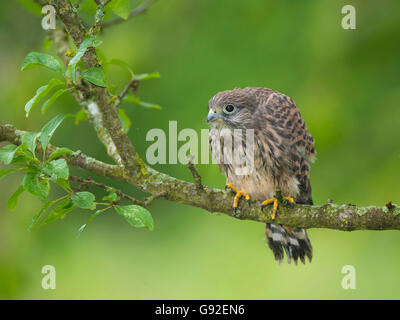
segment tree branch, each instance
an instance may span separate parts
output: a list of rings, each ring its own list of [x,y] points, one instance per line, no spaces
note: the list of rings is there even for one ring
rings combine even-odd
[[[89,99],[91,93],[84,87],[79,85],[79,92],[73,88],[69,88],[71,93],[80,106],[84,108],[88,116],[88,118],[95,130],[99,139],[103,144],[106,147],[107,153],[117,164],[122,165],[122,160],[118,152],[116,152],[116,147],[109,133],[104,127],[102,123],[102,116],[97,105],[93,100]],[[67,54],[69,50],[68,34],[64,28],[59,27],[50,33],[57,48],[57,53],[67,67],[70,58]]]
[[[134,78],[132,78],[119,95],[118,98],[118,103],[119,105],[122,100],[128,93],[131,88],[135,91],[137,89],[139,81]]]
[[[119,166],[104,163],[77,151],[74,155],[63,156],[69,164],[86,170],[94,174],[125,182],[133,185],[144,191],[152,194],[151,200],[161,196],[167,200],[201,208],[211,212],[219,212],[241,220],[251,220],[260,222],[275,223],[296,227],[309,228],[325,228],[348,231],[357,230],[400,230],[400,211],[398,207],[392,204],[390,210],[387,206],[379,207],[374,206],[368,207],[360,207],[353,205],[342,205],[328,204],[311,206],[307,205],[294,205],[288,208],[281,205],[278,210],[278,214],[275,220],[271,219],[272,208],[261,209],[258,201],[251,200],[250,205],[243,201],[241,209],[237,214],[232,211],[233,195],[229,192],[208,187],[203,185],[203,192],[199,192],[197,185],[170,176],[156,171],[148,166],[144,165],[145,172],[140,175],[133,175],[121,170]],[[25,132],[21,131],[10,125],[0,125],[0,141],[7,141],[16,145],[21,144],[21,137]],[[48,154],[56,150],[56,146],[48,146]],[[38,149],[40,153],[40,143]]]
[[[114,155],[116,153],[119,157],[113,156],[113,158],[118,164],[123,165],[124,169],[134,174],[140,172],[141,166],[138,164],[136,151],[125,132],[119,119],[116,109],[107,89],[90,84],[87,92],[82,88],[79,95],[75,97],[78,101],[78,103],[83,104],[87,108],[92,107],[92,112],[97,115],[100,119],[95,127],[99,136],[104,138],[99,140],[106,140],[108,134],[111,138],[112,144],[105,142],[109,154]],[[55,6],[59,19],[63,22],[68,33],[72,38],[76,46],[79,47],[88,32],[85,28],[83,23],[69,0],[48,0],[48,3]],[[89,48],[82,58],[85,68],[99,67],[100,63],[94,48]],[[86,95],[92,97],[94,103],[88,103],[85,99]]]

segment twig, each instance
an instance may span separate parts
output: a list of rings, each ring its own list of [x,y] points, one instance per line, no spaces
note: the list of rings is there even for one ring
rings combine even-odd
[[[151,196],[147,198],[142,206],[146,207],[150,205],[154,200],[159,199],[165,197],[166,193],[167,192],[159,192],[161,193],[151,195]]]
[[[133,77],[123,90],[118,97],[118,100],[121,101],[129,91],[130,88],[133,88],[135,90],[137,88],[139,81],[134,78]]]
[[[117,194],[120,199],[124,199],[128,200],[134,204],[140,205],[143,206],[147,206],[147,203],[136,199],[131,196],[126,194],[120,190],[113,187],[108,186],[102,183],[100,183],[96,181],[92,178],[90,177],[86,179],[76,176],[71,176],[70,175],[69,180],[81,183],[82,187],[84,185],[90,185],[95,186],[108,192],[108,191],[112,190]]]
[[[164,192],[153,194],[144,200],[146,201],[140,201],[116,188],[108,186],[102,183],[97,182],[93,178],[89,177],[85,179],[77,176],[71,176],[70,175],[69,180],[81,183],[81,186],[87,185],[91,185],[99,188],[104,190],[108,192],[112,190],[116,193],[120,200],[124,199],[128,200],[134,204],[139,205],[145,207],[149,206],[154,200],[159,199],[165,196],[167,194]],[[117,202],[119,201],[118,199]]]
[[[196,168],[193,162],[194,160],[194,156],[192,155],[190,155],[188,161],[188,167],[191,172],[193,177],[195,181],[195,183],[199,191],[203,191],[204,190],[201,177]]]
[[[132,11],[130,13],[128,17],[128,19],[130,19],[139,15],[143,13],[147,10],[149,6],[153,4],[156,0],[146,0],[140,5]],[[116,18],[105,22],[103,22],[102,26],[105,27],[118,24],[123,22],[126,21],[125,19],[121,18]]]

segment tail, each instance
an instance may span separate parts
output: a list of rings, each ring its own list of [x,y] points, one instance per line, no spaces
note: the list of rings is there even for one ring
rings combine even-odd
[[[268,245],[273,252],[276,259],[280,264],[284,257],[284,251],[286,252],[287,260],[290,265],[292,258],[297,266],[298,258],[305,265],[305,257],[306,255],[311,263],[312,257],[312,247],[306,231],[306,230],[299,228],[293,228],[282,226],[283,225],[266,224],[266,237],[268,241]]]

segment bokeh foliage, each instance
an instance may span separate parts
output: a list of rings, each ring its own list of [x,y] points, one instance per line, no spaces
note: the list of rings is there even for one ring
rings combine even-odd
[[[142,156],[150,143],[145,141],[147,131],[153,128],[168,129],[168,120],[178,120],[178,129],[193,128],[198,131],[206,126],[205,120],[208,99],[218,91],[235,87],[264,86],[286,93],[296,101],[316,141],[317,159],[311,170],[314,202],[320,204],[331,198],[337,203],[354,203],[360,205],[382,205],[389,200],[399,203],[400,153],[400,85],[399,81],[400,61],[400,4],[396,1],[305,1],[159,0],[144,15],[106,30],[100,37],[103,42],[101,49],[109,59],[120,59],[130,64],[136,73],[158,71],[163,76],[158,80],[145,82],[138,88],[142,98],[164,106],[162,111],[137,107],[126,102],[123,107],[132,120],[129,135]],[[208,214],[199,209],[159,200],[150,207],[156,224],[153,232],[131,228],[114,213],[98,216],[80,238],[76,238],[77,229],[89,218],[87,211],[77,212],[56,223],[31,232],[27,231],[31,218],[41,205],[38,200],[27,194],[22,194],[17,211],[11,213],[6,207],[6,201],[18,186],[22,176],[6,176],[0,183],[0,298],[256,298],[399,298],[400,237],[397,231],[377,232],[363,231],[349,233],[315,229],[308,231],[314,247],[314,261],[307,266],[277,265],[263,240],[263,227],[260,223],[239,221],[228,217]],[[25,10],[17,1],[0,2],[0,123],[11,123],[22,129],[36,132],[57,113],[77,112],[80,108],[70,95],[62,95],[43,118],[37,109],[26,119],[23,107],[36,90],[53,76],[50,70],[36,69],[23,73],[19,71],[24,58],[29,51],[43,51],[43,40],[47,34],[41,29],[40,18]],[[89,124],[66,121],[53,138],[54,143],[107,160],[104,150]],[[57,272],[57,290],[47,292],[41,288],[41,267],[47,264],[55,265]],[[341,25],[341,7],[351,3],[357,8],[357,30],[342,30]],[[200,165],[199,170],[205,183],[212,186],[223,187],[225,180],[214,165]],[[342,266],[355,265],[357,273],[357,290],[347,292],[341,288]],[[159,170],[184,179],[192,179],[189,171],[184,165],[158,165]],[[108,77],[122,89],[130,75],[117,68],[110,68]],[[125,192],[140,196],[134,189],[117,183]],[[86,17],[90,19],[90,5],[85,5]]]

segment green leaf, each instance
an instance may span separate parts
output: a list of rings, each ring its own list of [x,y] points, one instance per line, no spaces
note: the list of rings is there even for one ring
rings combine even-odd
[[[58,179],[56,182],[58,185],[66,191],[69,192],[71,189],[69,184],[69,180],[64,180]]]
[[[64,155],[69,155],[73,154],[73,151],[68,148],[64,147],[63,148],[59,148],[54,151],[49,157],[48,160],[50,161],[56,158],[60,157]]]
[[[53,160],[49,162],[46,163],[46,167],[49,171],[51,178],[52,181],[57,181],[58,179],[67,180],[69,177],[69,168],[65,159],[59,159],[57,160]]]
[[[21,142],[24,143],[26,143],[27,147],[27,149],[31,152],[34,157],[35,155],[36,148],[37,144],[37,141],[40,136],[40,133],[28,132],[22,136]]]
[[[95,1],[91,0],[74,0],[73,3],[74,5],[79,4],[79,11],[86,12],[84,13],[89,13],[92,15],[94,15],[95,14],[97,10],[97,6]]]
[[[87,119],[87,114],[84,108],[82,107],[75,115],[75,121],[74,121],[77,126],[80,122],[81,122]]]
[[[151,74],[146,73],[137,75],[135,75],[135,80],[147,80],[149,79],[160,78],[160,74],[157,72],[153,72],[155,73],[149,73]]]
[[[104,42],[100,40],[96,40],[94,41],[92,46],[95,48],[99,46]]]
[[[129,205],[127,206],[116,206],[115,208],[118,214],[122,215],[132,226],[137,227],[145,227],[151,231],[154,229],[154,222],[152,217],[149,211],[143,207],[136,205]]]
[[[48,85],[44,85],[44,86],[39,87],[36,92],[35,96],[28,101],[25,106],[26,116],[27,118],[29,115],[30,111],[34,105],[36,105],[48,92]]]
[[[110,94],[112,95],[116,95],[116,94],[118,87],[117,85],[109,85],[108,88]]]
[[[19,169],[0,169],[0,178],[1,178],[9,174],[17,171]]]
[[[52,104],[63,94],[68,91],[68,89],[64,89],[62,88],[58,90],[48,99],[46,101],[42,106],[41,110],[42,114],[46,114],[45,113]]]
[[[79,229],[77,233],[77,237],[81,237],[80,236],[82,233],[86,228],[87,224],[83,224]]]
[[[61,73],[63,72],[61,65],[57,59],[52,56],[48,54],[36,52],[30,52],[25,58],[22,65],[21,70],[22,71],[26,70],[31,69],[38,66],[43,66],[47,68],[55,71]]]
[[[28,101],[25,106],[26,116],[27,118],[32,108],[42,100],[54,87],[59,85],[63,85],[65,84],[62,80],[55,78],[54,78],[50,80],[48,84],[41,87],[37,89],[35,96]]]
[[[85,53],[88,48],[94,45],[95,37],[94,35],[89,35],[83,40],[77,52],[73,58],[70,61],[68,65],[71,66],[76,65],[80,60]]]
[[[105,76],[102,70],[98,68],[91,68],[89,69],[84,71],[81,75],[81,77],[95,85],[102,87],[106,87],[107,85],[105,80]]]
[[[27,148],[27,144],[28,143],[24,142],[22,144],[18,146],[12,145],[7,145],[4,147],[0,149],[0,162],[2,162],[5,164],[13,164],[18,162],[21,161],[25,162],[26,161],[32,160],[32,157],[28,157],[30,156],[26,153]],[[24,153],[22,154],[17,154],[19,153]]]
[[[67,213],[68,213],[76,208],[72,203],[70,199],[68,197],[67,199],[60,201],[50,212],[47,218],[46,218],[43,223],[48,224],[58,219],[63,219]]]
[[[75,82],[76,66],[79,62],[89,47],[95,47],[99,46],[102,42],[95,39],[97,38],[93,35],[88,35],[82,42],[77,52],[73,58],[70,61],[68,65],[68,70],[66,74],[66,76],[72,80],[74,82]]]
[[[15,154],[19,147],[18,147],[14,145],[6,145],[6,146],[0,149],[0,161],[7,165],[11,163],[13,159]]]
[[[130,0],[112,0],[109,5],[114,13],[119,16],[126,20],[127,19],[129,18],[130,10]]]
[[[129,65],[125,62],[119,59],[112,59],[107,63],[110,64],[116,65],[126,70],[130,73],[132,79],[133,77],[134,79],[134,73],[130,65]]]
[[[24,177],[22,184],[25,190],[26,190],[32,194],[40,198],[40,200],[45,201],[47,200],[50,188],[49,182],[48,179],[45,179],[39,180],[39,175],[41,175],[37,172],[28,172]]]
[[[63,114],[59,114],[52,119],[42,128],[41,133],[40,139],[42,146],[43,149],[46,149],[55,131],[63,121],[63,120],[72,115]]]
[[[103,197],[102,200],[109,201],[109,202],[113,202],[117,200],[118,198],[118,196],[116,192],[112,189],[110,190],[108,195]]]
[[[159,110],[163,109],[162,108],[162,107],[158,105],[142,101],[141,101],[139,97],[128,95],[123,98],[123,100],[128,102],[133,103],[142,107],[147,108]]]
[[[159,105],[155,104],[142,101],[141,100],[139,106],[146,108],[158,110],[162,110],[162,107]]]
[[[7,202],[7,205],[8,209],[12,211],[15,210],[17,205],[20,194],[22,194],[25,189],[22,185],[18,187],[18,188],[9,199]]]
[[[94,203],[95,199],[95,195],[89,192],[78,192],[71,196],[71,199],[74,205],[80,208],[93,210],[96,208],[96,204]]]
[[[22,155],[20,155],[14,156],[13,160],[12,160],[11,164],[16,164],[21,162],[25,162],[25,163],[30,161],[34,158],[28,156],[26,153]]]
[[[50,207],[54,202],[55,201],[50,201],[46,202],[41,210],[33,217],[30,225],[28,229],[28,231],[32,231],[33,227],[36,225],[40,218]]]
[[[108,206],[108,207],[98,210],[94,213],[91,216],[87,222],[79,228],[77,235],[79,237],[84,230],[85,230],[87,226],[96,216],[112,207],[113,206]]]
[[[128,132],[131,126],[131,121],[129,117],[127,115],[124,109],[118,109],[118,115],[121,122],[122,126],[124,129],[125,133],[129,133]]]

